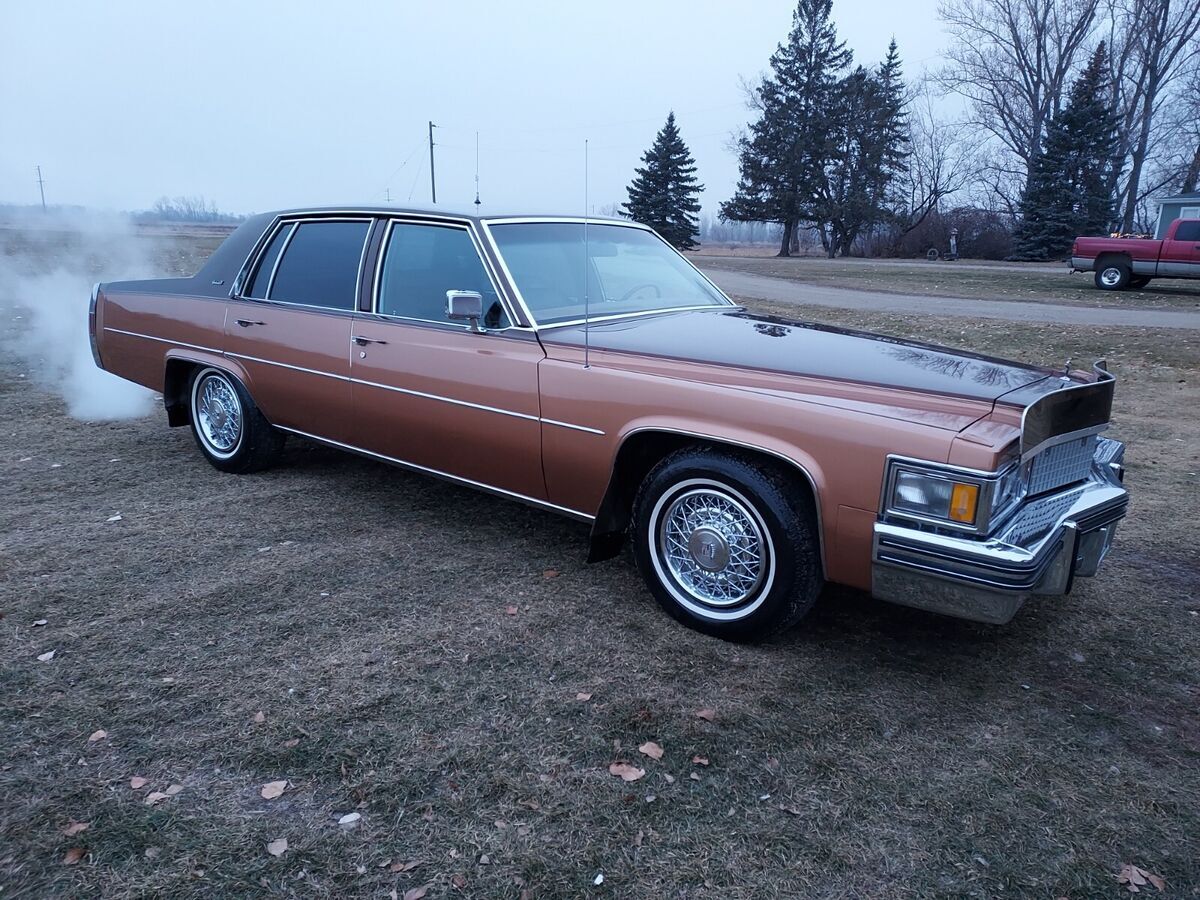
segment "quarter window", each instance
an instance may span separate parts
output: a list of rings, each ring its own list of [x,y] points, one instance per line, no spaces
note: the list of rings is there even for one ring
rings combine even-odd
[[[509,323],[499,298],[467,230],[463,228],[409,223],[395,223],[391,230],[383,261],[376,312],[383,315],[446,323],[447,290],[479,292],[483,297],[484,325],[492,329],[506,327]]]
[[[362,252],[369,228],[368,221],[316,221],[299,223],[284,252],[269,290],[268,300],[342,310],[353,310],[356,304],[356,289]]]
[[[245,296],[260,299],[266,299],[270,284],[270,279],[281,250],[294,227],[294,223],[288,223],[277,231],[263,254],[253,279]]]

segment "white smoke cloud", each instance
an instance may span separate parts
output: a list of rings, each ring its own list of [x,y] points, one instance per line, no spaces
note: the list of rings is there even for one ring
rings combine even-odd
[[[70,416],[87,421],[126,419],[147,415],[154,407],[155,395],[149,390],[95,367],[88,336],[88,307],[92,286],[96,281],[147,278],[159,275],[153,260],[155,241],[139,235],[126,217],[85,213],[23,214],[0,221],[0,312],[6,327],[0,329],[0,349],[26,378],[62,396]]]

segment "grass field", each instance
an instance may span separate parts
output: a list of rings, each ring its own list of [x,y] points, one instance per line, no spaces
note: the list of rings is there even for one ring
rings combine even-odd
[[[845,259],[832,260],[816,257],[726,257],[700,254],[693,260],[701,266],[730,269],[831,287],[921,295],[1040,302],[1075,305],[1156,308],[1200,309],[1200,280],[1154,280],[1145,289],[1114,292],[1096,290],[1091,273],[1070,273],[1065,265],[989,263],[977,261],[945,262]]]
[[[1034,602],[1002,629],[940,618],[830,587],[799,629],[760,647],[725,644],[682,629],[655,607],[627,557],[587,567],[585,526],[295,440],[281,468],[248,477],[225,476],[204,463],[186,430],[166,428],[164,414],[108,425],[74,421],[28,363],[8,352],[0,361],[0,748],[0,897],[401,896],[427,886],[427,897],[1120,897],[1120,868],[1133,863],[1166,879],[1165,897],[1200,897],[1200,559],[1193,529],[1200,518],[1200,345],[1188,335],[859,314],[812,308],[804,316],[1041,361],[1109,355],[1119,376],[1114,434],[1127,442],[1132,508],[1100,577],[1081,580],[1068,598]],[[609,764],[629,761],[647,774],[629,783],[608,774]],[[657,761],[638,750],[649,740],[665,751]],[[8,321],[0,331],[19,339],[23,321]],[[269,783],[285,782],[281,797],[263,798]],[[204,251],[177,248],[189,264]]]

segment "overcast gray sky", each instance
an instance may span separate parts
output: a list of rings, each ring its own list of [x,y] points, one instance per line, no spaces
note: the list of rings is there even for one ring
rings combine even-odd
[[[37,203],[34,165],[42,165],[48,202],[117,209],[146,208],[162,195],[203,195],[224,210],[243,213],[297,205],[383,202],[429,204],[427,120],[436,122],[438,205],[466,207],[474,200],[475,132],[480,132],[482,211],[580,211],[583,207],[583,142],[590,141],[590,201],[596,207],[623,200],[633,168],[672,108],[698,164],[706,213],[731,194],[738,175],[728,136],[748,120],[739,79],[757,77],[790,27],[793,0],[542,2],[202,2],[54,2],[50,0],[3,0],[0,4],[0,202]],[[935,64],[945,39],[935,15],[935,0],[834,0],[834,21],[859,62],[875,64],[895,35],[910,77]]]

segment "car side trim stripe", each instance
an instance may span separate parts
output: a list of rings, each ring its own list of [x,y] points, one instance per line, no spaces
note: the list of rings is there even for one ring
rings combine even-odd
[[[296,429],[283,426],[275,426],[285,431],[334,447],[386,462],[401,467],[479,489],[486,492],[517,500],[537,507],[544,508],[587,522],[595,520],[593,515],[522,494],[435,469],[388,456]]]
[[[603,436],[605,432],[599,429],[560,421],[429,393],[388,385],[247,355],[220,351],[216,349],[105,326],[104,330],[163,343],[209,352],[231,358],[274,366],[356,384],[374,387],[399,393],[537,422],[547,425]]]

